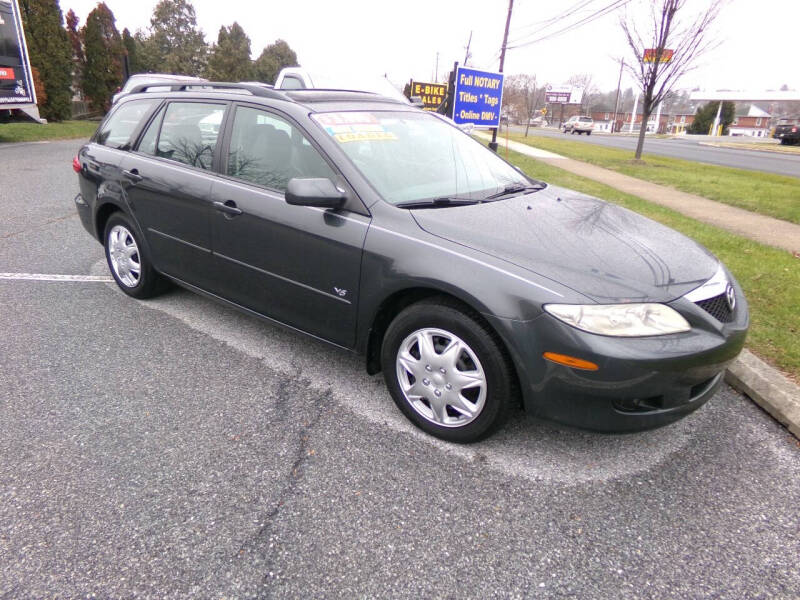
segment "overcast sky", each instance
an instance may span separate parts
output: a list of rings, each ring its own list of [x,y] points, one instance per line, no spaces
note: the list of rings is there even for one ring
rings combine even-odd
[[[209,42],[215,41],[220,26],[238,21],[251,39],[253,58],[257,57],[263,47],[278,38],[285,39],[297,53],[300,64],[314,71],[338,72],[356,69],[372,75],[385,74],[396,84],[409,79],[425,80],[433,78],[438,51],[440,81],[456,59],[463,64],[466,43],[472,30],[470,66],[497,71],[508,0],[408,0],[388,2],[377,0],[296,0],[276,2],[268,0],[194,0],[198,21]],[[698,68],[679,83],[681,88],[776,90],[784,83],[800,91],[797,32],[800,21],[800,0],[730,0],[715,25],[715,36],[722,44],[698,63]],[[576,29],[527,46],[507,51],[505,73],[535,73],[540,81],[561,84],[571,75],[588,72],[603,91],[615,88],[619,69],[614,59],[628,53],[618,22],[626,10],[633,14],[646,9],[651,0],[630,0],[627,6]],[[515,0],[511,23],[510,46],[557,31],[612,4],[613,0]],[[157,0],[104,0],[115,15],[118,29],[146,29]],[[83,23],[96,0],[60,0],[64,14],[72,7]],[[545,29],[542,22],[558,17],[571,7],[586,5]],[[687,0],[687,14],[708,5],[709,0]],[[628,76],[622,86],[633,84]]]

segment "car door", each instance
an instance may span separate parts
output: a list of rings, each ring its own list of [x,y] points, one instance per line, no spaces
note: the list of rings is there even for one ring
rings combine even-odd
[[[154,265],[161,272],[200,287],[207,288],[211,283],[211,245],[209,225],[211,209],[211,189],[219,132],[227,106],[225,102],[180,100],[168,102],[153,118],[142,136],[136,149],[125,158],[122,163],[123,175],[129,179],[128,201],[148,243]]]
[[[261,108],[239,105],[233,113],[227,136],[227,149],[221,169],[224,175],[213,184],[211,196],[217,207],[211,219],[212,244],[219,295],[267,316],[342,346],[351,347],[355,339],[356,313],[362,250],[370,218],[347,209],[329,210],[287,204],[283,196],[290,178],[297,177],[327,177],[343,188],[347,185],[302,131],[285,117]]]

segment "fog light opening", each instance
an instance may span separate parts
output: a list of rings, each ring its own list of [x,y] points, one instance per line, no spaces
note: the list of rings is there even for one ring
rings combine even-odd
[[[546,352],[542,355],[547,360],[573,368],[582,370],[595,371],[599,370],[599,366],[593,362],[567,355],[551,352]]]

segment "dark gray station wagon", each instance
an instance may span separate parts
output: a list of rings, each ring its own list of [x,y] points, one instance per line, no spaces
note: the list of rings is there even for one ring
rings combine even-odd
[[[73,161],[81,184],[75,202],[85,228],[104,245],[110,270],[123,292],[139,299],[153,296],[169,281],[365,356],[369,373],[382,371],[394,401],[409,419],[432,435],[458,442],[475,441],[497,429],[517,400],[533,415],[596,430],[631,431],[667,424],[700,407],[719,388],[724,368],[743,348],[749,313],[740,287],[723,265],[704,248],[676,232],[615,205],[531,179],[442,118],[393,100],[362,92],[311,90],[279,91],[243,84],[207,84],[204,88],[154,92],[137,89],[119,102]]]

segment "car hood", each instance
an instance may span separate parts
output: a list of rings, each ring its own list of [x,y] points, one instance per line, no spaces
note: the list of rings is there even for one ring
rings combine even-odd
[[[718,265],[718,260],[699,244],[677,232],[619,206],[563,188],[550,186],[538,192],[488,203],[444,208],[412,210],[412,214],[421,228],[429,233],[506,261],[562,284],[599,303],[642,301],[668,302],[687,293],[714,275]]]

